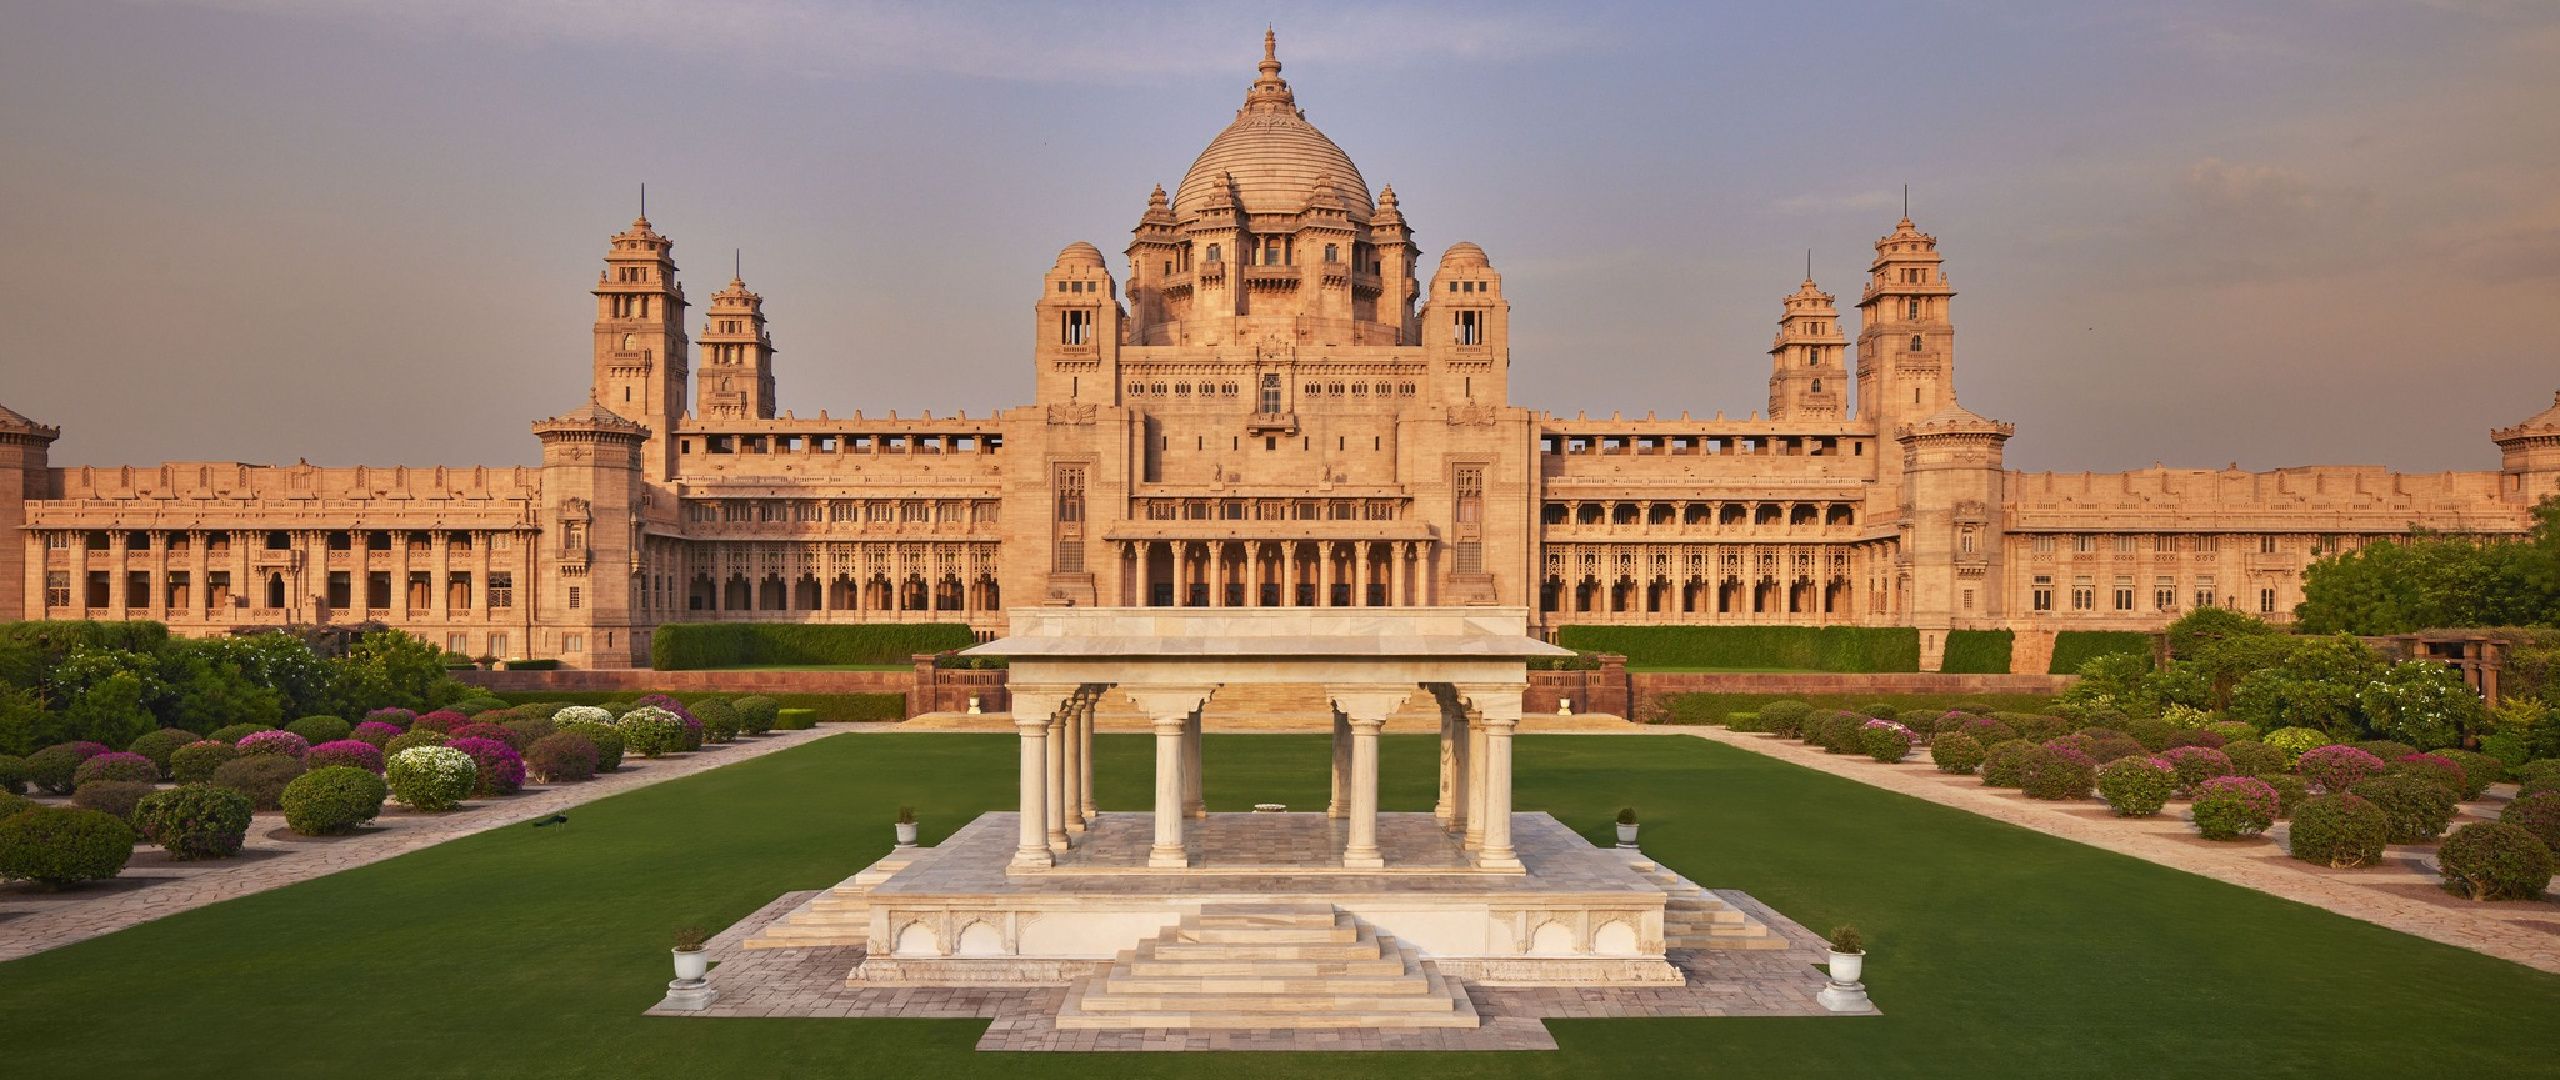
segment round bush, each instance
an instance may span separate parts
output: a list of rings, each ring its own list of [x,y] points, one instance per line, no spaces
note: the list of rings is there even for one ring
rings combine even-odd
[[[417,718],[417,714],[411,710],[394,707],[388,707],[369,710],[362,718],[362,722],[388,725],[400,731],[407,731]]]
[[[564,707],[553,714],[551,718],[557,727],[564,730],[579,724],[613,724],[616,713],[596,706],[573,705]]]
[[[109,814],[124,820],[130,820],[138,803],[157,789],[154,783],[106,779],[89,781],[79,785],[71,799],[72,805]]]
[[[1823,747],[1828,754],[1847,754],[1860,752],[1859,730],[1866,718],[1856,714],[1838,710],[1830,710],[1815,714],[1808,722],[1806,730],[1807,740]]]
[[[2290,840],[2290,854],[2299,860],[2342,869],[2375,866],[2381,859],[2388,840],[2389,824],[2382,810],[2356,794],[2320,795],[2306,800],[2294,814]]]
[[[2124,730],[2151,752],[2156,753],[2166,750],[2172,745],[2171,740],[2182,730],[2171,722],[2155,718],[2140,718],[2125,722]]]
[[[2462,798],[2467,801],[2481,797],[2490,785],[2505,779],[2505,768],[2500,760],[2487,754],[2459,749],[2444,749],[2432,752],[2458,765],[2463,771],[2465,782]]]
[[[309,746],[348,738],[353,727],[342,718],[332,715],[314,715],[301,718],[285,726],[286,730],[303,738]]]
[[[25,759],[28,778],[36,787],[48,793],[59,795],[69,795],[76,787],[75,771],[88,758],[96,755],[87,748],[99,746],[94,743],[63,743],[43,748]]]
[[[2554,855],[2541,839],[2521,827],[2500,823],[2478,822],[2467,824],[2448,837],[2437,852],[2444,888],[2458,896],[2481,901],[2540,899],[2554,874]]]
[[[2024,755],[2021,772],[2021,788],[2029,798],[2043,800],[2068,800],[2088,798],[2095,781],[2095,765],[2087,756],[2068,747],[2047,744],[2035,747]]]
[[[2258,741],[2258,731],[2245,721],[2231,720],[2218,720],[2206,723],[2202,729],[2223,738],[2222,748],[2227,749],[2231,743],[2241,741]]]
[[[436,710],[417,717],[408,730],[413,731],[427,731],[439,734],[449,734],[455,729],[472,721],[466,714],[450,710]]]
[[[2391,843],[2413,844],[2430,842],[2442,834],[2456,813],[2457,805],[2453,791],[2434,781],[2406,775],[2385,775],[2367,779],[2352,786],[2350,791],[2375,805],[2385,815],[2387,840]]]
[[[1910,752],[1915,736],[1908,728],[1893,720],[1872,719],[1859,727],[1860,749],[1874,761],[1889,764],[1901,762]]]
[[[2297,758],[2303,754],[2320,747],[2333,744],[2334,740],[2318,729],[2298,726],[2287,726],[2268,732],[2262,739],[2266,744]]]
[[[2333,744],[2318,747],[2306,752],[2298,759],[2295,771],[2322,792],[2333,794],[2347,792],[2355,783],[2383,772],[2384,761],[2357,747]]]
[[[378,775],[384,770],[384,753],[371,743],[353,739],[343,739],[314,746],[304,759],[307,769],[314,771],[334,767],[353,767]]]
[[[386,783],[392,795],[405,806],[422,811],[444,811],[456,808],[476,787],[477,765],[469,755],[446,746],[431,745],[407,748],[391,756],[386,765]]]
[[[255,810],[250,800],[238,792],[205,784],[189,784],[145,796],[136,808],[133,822],[143,835],[178,859],[220,858],[239,851]]]
[[[2535,794],[2519,797],[2509,802],[2500,815],[2500,822],[2521,827],[2543,840],[2552,850],[2555,856],[2560,856],[2560,792],[2540,792]]]
[[[1968,717],[1958,730],[1971,736],[1986,748],[1993,747],[2005,742],[2021,738],[2016,729],[2003,722],[1985,717]]]
[[[713,743],[724,743],[734,738],[741,727],[739,715],[733,703],[724,698],[708,697],[691,703],[689,709],[703,724],[705,741]]]
[[[658,706],[638,706],[623,715],[617,725],[628,749],[646,758],[655,758],[682,748],[682,734],[681,720],[672,713]]]
[[[2086,756],[2090,755],[2096,744],[2095,737],[2079,732],[2071,732],[2042,741],[2044,745],[2059,749],[2066,748]]]
[[[488,721],[475,720],[457,727],[448,734],[447,746],[463,739],[480,739],[507,743],[512,748],[513,733],[507,730],[502,724]]]
[[[1979,771],[1985,786],[2014,788],[2021,787],[2024,782],[2025,756],[2039,747],[2035,744],[2021,739],[2013,739],[1988,747]]]
[[[215,772],[221,765],[239,757],[238,751],[231,744],[208,739],[191,743],[173,752],[171,759],[171,778],[180,784],[199,784],[209,782]]]
[[[748,734],[763,734],[773,729],[778,719],[780,707],[778,700],[767,696],[752,695],[738,698],[733,702],[739,714],[740,732]]]
[[[2177,771],[2180,787],[2192,791],[2205,781],[2217,777],[2235,775],[2234,762],[2219,749],[2190,745],[2172,747],[2159,755]]]
[[[12,795],[24,795],[28,781],[27,763],[23,758],[12,755],[0,755],[0,793]]]
[[[234,744],[242,756],[283,756],[299,759],[308,751],[310,743],[301,736],[290,731],[269,730],[246,735]]]
[[[164,778],[170,774],[172,756],[177,749],[196,741],[198,737],[194,733],[172,728],[162,728],[139,736],[127,747],[130,752],[141,755],[152,762]]]
[[[476,779],[473,797],[494,797],[514,794],[521,789],[525,776],[525,767],[522,757],[510,746],[498,739],[458,737],[448,742],[447,748],[466,754],[475,763]]]
[[[1995,720],[2008,724],[2017,732],[2020,738],[2041,743],[2072,731],[2077,726],[2063,717],[2047,714],[2002,714],[1994,715]]]
[[[2195,792],[2191,808],[2195,824],[2204,839],[2219,840],[2235,839],[2260,833],[2273,825],[2281,809],[2281,797],[2274,788],[2253,777],[2219,776],[2202,781]]]
[[[2088,755],[2095,761],[2102,764],[2130,757],[2149,757],[2149,752],[2139,741],[2121,732],[2110,729],[2091,729],[2087,734],[2091,735]]]
[[[2521,786],[2541,782],[2560,782],[2560,758],[2532,761],[2509,770],[2509,778]]]
[[[368,770],[347,766],[332,766],[305,773],[286,786],[281,801],[288,826],[301,835],[326,835],[348,832],[378,816],[388,791],[385,781]]]
[[[243,756],[218,766],[210,778],[213,785],[236,791],[248,797],[257,810],[279,810],[283,788],[293,779],[303,773],[303,762],[297,757],[269,754]]]
[[[404,728],[381,722],[369,720],[358,724],[351,730],[349,738],[373,746],[378,749],[386,748],[390,742],[405,733]]]
[[[2560,792],[2560,780],[2537,778],[2527,778],[2519,784],[2516,797],[2522,797],[2540,793]]]
[[[1802,701],[1794,700],[1780,700],[1764,704],[1759,711],[1761,722],[1769,732],[1787,738],[1797,737],[1802,729],[1802,724],[1813,712],[1812,706]]]
[[[1982,745],[1971,735],[1961,732],[1947,732],[1940,735],[1932,741],[1930,748],[1931,758],[1938,771],[1953,774],[1970,774],[1982,765],[1985,755]]]
[[[51,890],[117,876],[129,861],[136,838],[131,826],[117,817],[93,810],[75,808],[35,807],[0,821],[0,878],[30,880]]]
[[[2278,793],[2279,799],[2278,818],[2290,820],[2309,795],[2309,787],[2300,777],[2287,773],[2266,773],[2256,777]]]
[[[2217,732],[2205,729],[2180,729],[2172,734],[2167,743],[2167,749],[2175,749],[2181,747],[2199,747],[2213,749],[2219,749],[2227,741],[2224,736]]]
[[[557,728],[554,722],[546,718],[518,718],[506,722],[502,725],[508,734],[506,741],[521,752],[542,739],[556,733]]]
[[[0,821],[18,813],[42,805],[24,796],[0,791]]]
[[[2166,761],[2153,756],[2118,758],[2099,767],[2096,773],[2096,784],[2099,794],[2120,817],[2149,817],[2157,814],[2178,786],[2175,769]]]
[[[811,730],[817,726],[817,710],[810,708],[786,708],[777,713],[776,730]]]
[[[576,735],[589,741],[599,751],[596,771],[600,774],[618,770],[625,747],[619,729],[611,723],[577,722],[562,726],[559,733]]]
[[[217,729],[206,737],[210,740],[236,744],[241,738],[258,732],[275,730],[271,725],[248,723],[230,725]]]
[[[2233,767],[2233,774],[2251,776],[2289,771],[2293,757],[2283,751],[2256,739],[2244,739],[2228,743],[2220,749]]]
[[[140,754],[128,752],[112,752],[93,756],[80,763],[74,770],[73,783],[75,788],[95,781],[123,781],[148,785],[156,782],[161,776],[161,769],[148,758]]]
[[[2459,800],[2469,786],[2467,775],[2460,765],[2448,758],[2433,753],[2413,753],[2394,760],[2386,766],[2386,775],[2408,775],[2439,784],[2447,788]]]
[[[2368,740],[2353,744],[2386,763],[2397,761],[2403,757],[2420,752],[2417,747],[2393,740]]]
[[[386,759],[408,749],[424,746],[444,746],[448,738],[441,733],[420,729],[413,729],[389,740],[383,747]]]
[[[525,766],[533,775],[547,783],[587,780],[596,774],[599,764],[599,748],[589,739],[579,734],[560,732],[545,737],[529,746],[524,755]]]

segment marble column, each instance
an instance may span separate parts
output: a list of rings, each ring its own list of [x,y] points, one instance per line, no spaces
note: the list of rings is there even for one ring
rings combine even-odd
[[[1332,733],[1330,774],[1331,778],[1327,815],[1333,818],[1345,817],[1348,810],[1348,784],[1350,768],[1350,731],[1348,718],[1336,706],[1332,715]]]
[[[1081,736],[1083,719],[1090,700],[1089,691],[1080,689],[1076,695],[1068,700],[1062,712],[1060,738],[1062,762],[1060,799],[1065,833],[1072,835],[1085,832],[1086,822],[1083,812],[1080,780],[1084,774],[1083,757],[1087,749],[1085,741]]]
[[[1185,756],[1183,742],[1190,719],[1209,695],[1210,686],[1123,685],[1123,689],[1151,723],[1155,739],[1154,840],[1149,853],[1148,866],[1158,868],[1180,868],[1189,865],[1184,840]]]
[[[1098,719],[1099,696],[1102,691],[1098,690],[1087,697],[1079,716],[1080,729],[1079,740],[1080,745],[1078,789],[1081,820],[1088,824],[1098,818],[1099,810],[1094,791],[1094,766],[1095,726]]]
[[[1482,843],[1477,850],[1477,863],[1480,868],[1514,870],[1522,868],[1511,843],[1511,776],[1512,738],[1520,717],[1525,684],[1519,683],[1462,684],[1460,689],[1484,718],[1483,805],[1485,818]]]
[[[1478,710],[1468,704],[1461,716],[1465,748],[1461,771],[1465,793],[1462,804],[1465,817],[1464,846],[1470,850],[1479,849],[1482,843],[1485,818],[1485,793],[1486,727]]]
[[[1202,746],[1204,705],[1194,709],[1186,721],[1182,744],[1185,761],[1183,773],[1183,813],[1188,818],[1199,819],[1207,816],[1203,794],[1203,780],[1205,772]]]
[[[1010,687],[1012,712],[1019,739],[1018,846],[1010,866],[1020,869],[1044,869],[1054,864],[1047,831],[1050,726],[1055,713],[1072,691],[1072,686],[1025,685]]]
[[[1339,716],[1345,717],[1349,733],[1348,818],[1342,865],[1349,868],[1372,868],[1385,866],[1378,842],[1378,792],[1379,736],[1387,719],[1412,691],[1413,687],[1391,685],[1353,688],[1335,687],[1328,691]]]
[[[1050,715],[1043,740],[1044,798],[1042,810],[1045,845],[1053,853],[1063,853],[1070,848],[1066,826],[1067,806],[1067,747],[1066,716],[1073,706],[1071,698]]]

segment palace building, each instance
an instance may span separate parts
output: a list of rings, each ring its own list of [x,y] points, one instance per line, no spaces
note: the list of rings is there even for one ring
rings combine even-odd
[[[1070,243],[1040,278],[1031,316],[1032,402],[982,418],[804,416],[781,407],[778,351],[758,294],[734,277],[698,309],[679,282],[672,242],[644,217],[610,239],[596,283],[592,399],[532,425],[542,463],[529,467],[255,465],[181,460],[146,468],[55,465],[47,450],[60,432],[0,407],[0,524],[22,535],[0,551],[0,611],[33,619],[150,618],[192,635],[263,625],[381,621],[472,656],[557,659],[576,668],[647,665],[650,629],[670,621],[962,621],[993,637],[1008,606],[1351,607],[1526,606],[1535,633],[1570,624],[1837,624],[1917,626],[1931,668],[1950,628],[2017,629],[2017,670],[2039,672],[2054,629],[2152,629],[2201,604],[2287,618],[2307,564],[2328,551],[2414,530],[2521,535],[2536,500],[2560,492],[2560,404],[2494,433],[2497,470],[2413,475],[2366,467],[2144,469],[2114,474],[2014,473],[2002,461],[2013,428],[1957,403],[1956,292],[1937,239],[1905,218],[1879,239],[1850,324],[1833,296],[1807,279],[1779,303],[1766,407],[1745,419],[1554,416],[1511,401],[1506,283],[1486,251],[1458,241],[1430,261],[1392,186],[1373,188],[1350,157],[1308,121],[1269,43],[1243,104],[1172,189],[1148,195],[1118,269],[1091,243]]]

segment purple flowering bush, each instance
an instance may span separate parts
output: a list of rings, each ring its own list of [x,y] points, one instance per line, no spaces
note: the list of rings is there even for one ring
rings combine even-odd
[[[335,766],[353,767],[380,775],[384,769],[384,756],[380,748],[371,743],[351,738],[324,743],[312,748],[305,756],[306,767],[312,771]]]
[[[2022,757],[2021,788],[2028,798],[2043,800],[2070,800],[2088,797],[2095,782],[2095,763],[2085,754],[2070,747],[2047,743],[2033,748]]]
[[[2205,781],[2217,777],[2234,775],[2236,770],[2230,757],[2218,749],[2192,745],[2172,746],[2160,755],[2176,772],[2181,787],[2192,792]]]
[[[2326,794],[2344,794],[2356,783],[2382,772],[2386,765],[2381,759],[2362,749],[2346,745],[2327,745],[2304,752],[2297,761],[2296,772]]]
[[[300,735],[285,730],[270,730],[250,734],[241,738],[234,746],[242,756],[282,756],[300,759],[309,751],[309,743]]]
[[[469,716],[449,710],[437,710],[417,717],[410,727],[410,731],[428,731],[440,734],[449,734],[455,729],[470,722]]]
[[[2459,796],[2469,788],[2469,780],[2463,767],[2452,759],[2433,753],[2411,753],[2400,757],[2385,768],[2387,773],[2410,775],[2441,784]]]
[[[2146,817],[2156,815],[2177,788],[2176,769],[2163,758],[2147,756],[2126,756],[2106,763],[2096,771],[2096,785],[2101,796],[2120,817]]]
[[[379,749],[387,745],[393,739],[405,733],[405,728],[387,723],[368,720],[357,725],[350,734],[349,738],[369,744]]]
[[[671,697],[661,694],[651,694],[640,699],[638,704],[642,706],[654,706],[665,710],[674,715],[682,727],[679,749],[686,751],[697,751],[704,745],[705,725],[685,706]]]
[[[155,783],[160,777],[160,769],[151,759],[141,754],[129,752],[110,752],[90,756],[74,769],[73,782],[75,788],[96,781],[118,781],[148,784]]]
[[[1878,763],[1898,763],[1909,754],[1915,740],[1913,731],[1896,721],[1880,719],[1870,719],[1860,726],[1858,733],[1859,747]]]
[[[391,707],[370,710],[360,719],[364,722],[390,725],[400,731],[405,731],[414,723],[418,715],[414,711],[402,708]]]
[[[471,758],[475,766],[475,785],[472,792],[473,797],[488,797],[514,794],[522,788],[526,773],[524,762],[516,750],[505,742],[493,739],[464,737],[454,739],[446,744],[447,748],[460,752]]]
[[[2220,840],[2235,839],[2263,832],[2275,822],[2281,808],[2281,795],[2271,786],[2255,777],[2219,776],[2202,781],[2194,790],[2192,814],[2199,833],[2206,839]]]

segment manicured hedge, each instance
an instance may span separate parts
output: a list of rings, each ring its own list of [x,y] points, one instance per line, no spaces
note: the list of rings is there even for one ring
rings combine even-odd
[[[1919,631],[1908,627],[1648,626],[1563,626],[1557,632],[1556,643],[1579,651],[1624,654],[1632,668],[1662,670],[1784,670],[1850,672],[1916,672],[1919,664]]]
[[[2048,674],[2077,674],[2086,662],[2099,656],[2117,654],[2129,654],[2148,658],[2153,655],[2153,635],[2137,631],[2066,631],[2057,632]]]
[[[893,721],[905,719],[906,696],[902,693],[855,693],[851,694],[766,694],[779,708],[814,712],[817,721],[830,723],[880,720]],[[624,711],[646,692],[633,690],[590,691],[536,690],[503,695],[512,702],[523,703],[537,702],[604,706],[609,703],[620,703]],[[689,699],[726,694],[686,694]]]
[[[905,665],[914,654],[966,648],[977,642],[966,624],[951,623],[836,625],[675,623],[658,626],[653,634],[651,662],[658,671],[779,665]]]
[[[1954,630],[1949,632],[1939,672],[1955,674],[2009,674],[2015,633],[2009,630]]]

